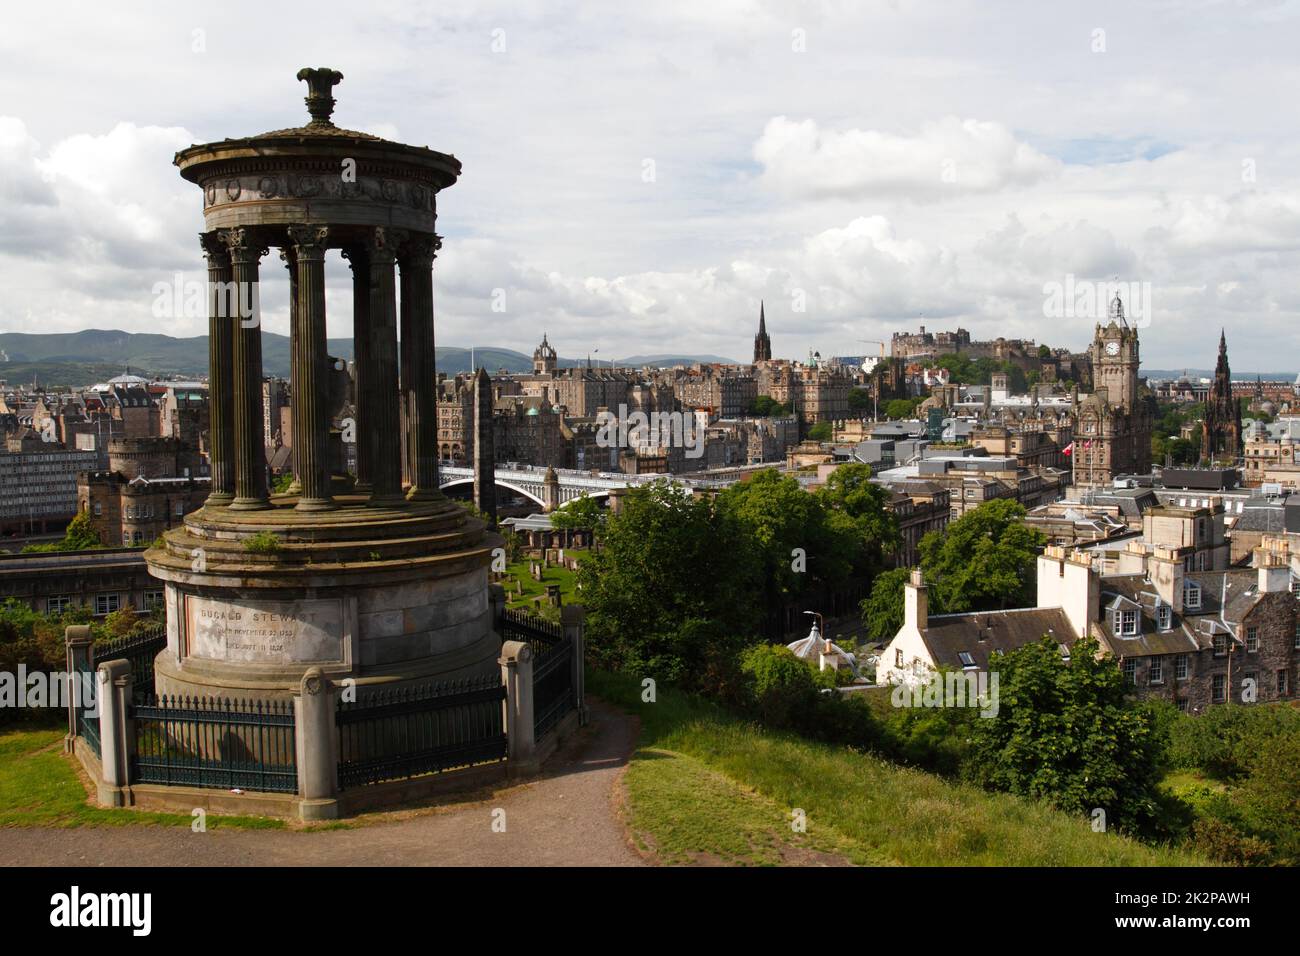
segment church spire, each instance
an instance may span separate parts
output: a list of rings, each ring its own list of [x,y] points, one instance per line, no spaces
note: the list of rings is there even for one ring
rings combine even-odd
[[[754,339],[754,356],[753,360],[755,364],[761,361],[770,361],[772,357],[770,338],[765,327],[765,311],[764,302],[760,299],[760,319],[758,332]]]

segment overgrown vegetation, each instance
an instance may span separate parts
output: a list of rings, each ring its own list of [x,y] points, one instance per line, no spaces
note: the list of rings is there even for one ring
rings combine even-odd
[[[593,672],[588,675],[588,690],[637,715],[641,721],[640,749],[634,754],[626,776],[630,824],[644,847],[654,849],[665,863],[718,862],[749,864],[830,861],[812,854],[828,854],[848,862],[877,865],[1102,866],[1193,865],[1203,861],[1183,851],[1145,845],[1113,833],[1093,832],[1087,820],[1053,810],[1043,802],[981,791],[976,787],[896,765],[859,749],[813,741],[792,733],[766,729],[715,704],[660,685],[653,703],[643,700],[640,674]],[[806,834],[791,826],[797,809],[804,813]]]
[[[282,549],[282,544],[278,536],[273,531],[265,530],[245,538],[242,543],[245,550],[251,554],[272,555],[279,553]]]
[[[89,511],[80,511],[69,523],[62,540],[43,544],[29,544],[22,548],[22,553],[40,553],[70,551],[97,550],[105,547],[91,522]]]

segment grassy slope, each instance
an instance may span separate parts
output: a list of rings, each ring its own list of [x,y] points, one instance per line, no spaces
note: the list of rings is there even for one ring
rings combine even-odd
[[[638,677],[589,671],[587,687],[592,693],[642,718],[641,746],[628,769],[629,820],[643,845],[655,848],[665,862],[685,862],[702,857],[740,863],[798,862],[802,847],[837,854],[857,863],[921,865],[1117,866],[1194,865],[1204,862],[1182,851],[1151,847],[1122,837],[1092,832],[1087,821],[1017,797],[989,793],[842,748],[756,728],[696,699],[660,687],[655,704],[641,703]],[[792,808],[802,808],[807,816],[807,835],[794,835],[790,826]]]
[[[73,827],[89,825],[111,825],[153,824],[190,827],[193,819],[186,814],[96,808],[88,804],[86,791],[70,759],[62,753],[63,732],[59,730],[38,730],[20,729],[0,732],[0,827],[18,826]],[[282,821],[256,817],[222,816],[210,813],[206,819],[206,827],[281,828]]]

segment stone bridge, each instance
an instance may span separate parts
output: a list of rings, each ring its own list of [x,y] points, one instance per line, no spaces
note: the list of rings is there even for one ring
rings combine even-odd
[[[677,484],[693,489],[720,489],[734,482],[736,477],[710,474],[708,478],[695,478],[678,475],[648,474],[632,475],[608,472],[555,469],[556,482],[553,500],[548,496],[547,479],[548,468],[521,465],[516,467],[500,466],[494,470],[494,482],[498,488],[506,489],[527,498],[546,510],[553,510],[578,498],[607,496],[611,490],[646,484],[659,479],[670,478]],[[463,486],[473,486],[473,468],[442,463],[439,467],[439,486],[443,491]]]

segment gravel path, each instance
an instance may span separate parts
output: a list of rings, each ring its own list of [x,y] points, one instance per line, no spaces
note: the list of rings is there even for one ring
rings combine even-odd
[[[544,777],[471,803],[455,803],[433,810],[394,814],[392,819],[351,829],[314,832],[227,830],[194,833],[183,827],[134,826],[69,829],[0,829],[0,865],[332,866],[364,865],[585,866],[641,865],[643,861],[630,846],[615,807],[616,792],[637,736],[636,720],[593,700],[590,725],[549,762]],[[506,832],[493,832],[493,810],[505,809]]]

